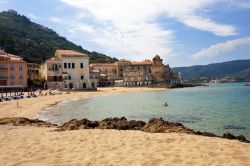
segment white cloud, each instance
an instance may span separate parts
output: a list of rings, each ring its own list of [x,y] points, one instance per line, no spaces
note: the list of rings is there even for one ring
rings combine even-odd
[[[236,35],[236,28],[235,26],[231,26],[219,24],[209,19],[205,19],[201,17],[197,16],[186,16],[183,20],[183,22],[187,25],[196,29],[203,30],[205,31],[210,30],[210,32],[218,36],[225,36]]]
[[[7,3],[7,0],[0,0],[0,3]]]
[[[193,59],[199,59],[204,57],[208,57],[211,58],[216,56],[221,55],[225,53],[230,52],[236,49],[237,47],[245,45],[249,45],[250,47],[250,37],[245,37],[247,38],[243,38],[232,40],[227,41],[223,43],[219,43],[214,45],[212,45],[208,48],[203,49],[199,52],[198,52],[193,55],[192,56]]]
[[[32,19],[35,20],[39,20],[44,19],[40,16],[36,15],[32,13],[28,13],[27,16]]]
[[[60,0],[63,2],[75,8],[78,13],[78,18],[75,18],[74,24],[70,26],[69,31],[76,34],[82,34],[89,37],[92,41],[107,49],[109,53],[123,53],[128,56],[128,58],[138,59],[143,57],[150,58],[156,54],[159,54],[163,56],[173,55],[173,49],[175,42],[174,35],[174,31],[166,28],[162,28],[157,21],[160,15],[166,18],[173,18],[188,26],[199,30],[206,31],[218,36],[228,36],[237,34],[235,26],[217,23],[209,18],[204,16],[200,16],[198,13],[204,8],[215,3],[215,0],[191,0],[187,1],[179,0],[172,1],[160,0],[107,0],[103,1],[95,0]],[[73,20],[68,21],[71,25]],[[139,57],[132,57],[136,55]]]
[[[241,7],[239,8],[244,8],[249,9],[250,8],[250,4],[249,0],[235,0],[234,2],[233,0],[233,5],[236,6]]]
[[[60,18],[56,17],[50,17],[49,20],[55,23],[67,23],[67,22]]]

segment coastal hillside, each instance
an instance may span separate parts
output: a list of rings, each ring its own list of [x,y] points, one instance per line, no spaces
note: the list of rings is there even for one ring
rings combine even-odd
[[[223,77],[228,76],[238,80],[249,80],[250,78],[250,60],[236,60],[234,61],[230,61],[221,63],[217,63],[206,65],[201,65],[186,67],[179,67],[173,68],[174,71],[179,72],[181,73],[182,79],[189,80],[196,80],[204,78],[208,78],[209,79],[219,77]]]
[[[117,61],[117,58],[112,58],[103,54],[96,52],[91,52],[69,41],[64,37],[59,36],[56,32],[51,29],[35,23],[25,16],[19,14],[13,10],[6,11],[0,12],[0,48],[4,49],[6,52],[22,56],[26,60],[29,62],[40,63],[53,56],[56,49],[71,49],[80,52],[88,54],[91,62],[98,62],[107,63]]]

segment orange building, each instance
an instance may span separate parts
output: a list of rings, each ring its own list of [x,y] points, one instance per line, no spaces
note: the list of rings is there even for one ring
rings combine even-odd
[[[0,50],[0,87],[19,87],[23,88],[27,87],[27,62],[24,61],[21,57],[7,53],[2,50]]]

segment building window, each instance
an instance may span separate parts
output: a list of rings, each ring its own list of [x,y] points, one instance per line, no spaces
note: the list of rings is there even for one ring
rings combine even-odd
[[[72,63],[72,67],[74,70],[75,66],[75,63]]]
[[[23,78],[23,76],[21,72],[19,75],[19,79],[22,80]]]
[[[71,80],[71,76],[68,76],[68,79]]]
[[[85,79],[84,78],[84,76],[81,76],[81,80]]]
[[[6,78],[4,73],[0,73],[0,79],[8,79]]]
[[[80,63],[80,68],[84,68],[84,67],[83,63]]]
[[[10,79],[15,79],[14,73],[10,73]]]
[[[12,63],[10,66],[10,70],[14,70],[14,65]]]
[[[67,63],[64,63],[64,68],[67,69]]]
[[[68,63],[68,68],[71,68],[71,63]]]
[[[21,65],[18,66],[20,72],[21,71],[23,70],[23,66]]]
[[[53,70],[58,70],[58,65],[57,64],[53,64],[52,67]]]

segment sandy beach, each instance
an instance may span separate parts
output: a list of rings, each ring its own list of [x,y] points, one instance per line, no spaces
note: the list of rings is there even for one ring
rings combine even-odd
[[[66,94],[64,91],[62,95],[46,96],[40,96],[36,98],[28,98],[20,100],[18,100],[18,105],[16,100],[0,103],[0,118],[3,117],[19,117],[34,118],[38,112],[45,108],[60,102],[71,99],[75,99],[79,98],[90,97],[100,95],[107,95],[119,93],[131,93],[140,92],[153,91],[157,91],[168,90],[164,88],[150,88],[144,87],[138,88],[114,87],[110,87],[108,88],[100,88],[96,91],[71,92],[70,94]],[[38,95],[38,91],[36,94]]]
[[[0,157],[1,165],[94,165],[200,165],[250,165],[250,144],[245,143],[234,140],[230,140],[219,138],[214,138],[194,135],[173,133],[149,133],[138,131],[99,130],[101,129],[66,131],[59,132],[52,128],[25,127],[7,126],[0,126]],[[65,100],[98,95],[118,93],[125,93],[140,92],[156,90],[165,90],[160,88],[101,88],[96,92],[78,92],[69,94],[41,97],[29,99],[19,100],[19,108],[17,109],[16,101],[0,103],[0,117],[5,117],[20,116],[30,118],[34,118],[39,111],[49,106]]]
[[[81,130],[60,132],[50,131],[54,129],[27,127],[1,127],[0,131],[0,157],[1,165],[53,165],[149,165],[208,165],[225,165],[246,166],[250,164],[250,144],[225,139],[204,137],[200,136],[173,133],[169,134],[155,134],[138,131],[97,130]]]

